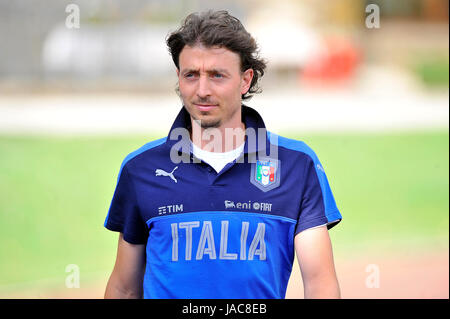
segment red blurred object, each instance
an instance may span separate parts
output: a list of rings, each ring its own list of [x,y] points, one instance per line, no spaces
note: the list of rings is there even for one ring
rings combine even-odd
[[[351,80],[361,59],[361,53],[349,40],[341,38],[329,38],[324,41],[323,49],[316,55],[306,63],[300,75],[301,82],[305,84],[320,85],[324,84],[327,85],[339,84]]]

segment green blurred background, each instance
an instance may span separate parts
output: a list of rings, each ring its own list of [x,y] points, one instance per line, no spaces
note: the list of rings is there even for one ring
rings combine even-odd
[[[121,163],[125,156],[149,141],[165,136],[179,107],[174,90],[176,80],[172,69],[151,65],[155,51],[144,52],[141,64],[133,64],[125,53],[118,48],[124,36],[147,31],[163,30],[154,44],[150,37],[136,38],[139,43],[149,41],[165,51],[164,37],[188,12],[213,8],[224,8],[239,17],[252,33],[264,20],[287,29],[280,19],[288,11],[291,21],[302,22],[296,28],[298,37],[285,42],[297,54],[293,56],[273,49],[278,45],[261,36],[261,54],[269,60],[269,68],[262,83],[263,93],[251,100],[267,121],[270,129],[281,135],[305,141],[318,155],[325,169],[338,206],[344,220],[330,232],[337,264],[342,260],[382,254],[401,257],[404,252],[419,258],[433,252],[443,255],[448,263],[439,265],[436,271],[448,272],[449,196],[448,71],[448,2],[435,0],[391,1],[301,1],[170,1],[170,6],[161,1],[48,1],[37,10],[25,1],[0,1],[2,21],[0,36],[10,44],[2,48],[0,56],[0,298],[87,298],[100,297],[115,260],[118,234],[107,231],[103,226]],[[75,41],[71,30],[64,28],[65,8],[70,2],[80,6],[81,20],[77,35],[86,40]],[[369,29],[365,23],[365,6],[371,3],[378,4],[381,14],[379,29]],[[80,270],[80,289],[68,289],[65,284],[68,264],[76,264]],[[429,296],[448,299],[448,274],[436,291],[430,286]],[[272,117],[277,110],[274,101],[284,101],[299,113]],[[99,51],[89,46],[92,29],[99,40],[115,43]],[[420,298],[429,287],[413,287]],[[170,65],[169,53],[159,59]],[[393,296],[401,298],[408,295],[400,291]],[[144,45],[135,50],[148,50]],[[384,297],[382,290],[376,297]]]

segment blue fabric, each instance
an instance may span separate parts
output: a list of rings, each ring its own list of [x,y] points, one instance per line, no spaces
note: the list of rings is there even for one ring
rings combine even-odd
[[[181,127],[188,128],[190,123],[189,115],[184,108],[180,111],[167,137],[147,144],[126,157],[122,164],[112,202],[104,224],[107,229],[122,232],[125,240],[133,244],[145,244],[147,260],[143,286],[145,298],[284,298],[294,258],[294,236],[303,230],[325,224],[330,228],[337,224],[342,218],[338,210],[322,165],[316,155],[305,143],[285,138],[266,131],[263,120],[255,110],[243,105],[242,117],[247,128],[264,129],[257,131],[257,144],[246,142],[244,148],[244,160],[227,164],[218,174],[205,162],[195,162],[186,140],[174,138],[174,130]],[[256,178],[263,167],[258,167],[252,159],[257,158],[261,164],[271,160],[275,171],[275,177],[272,181]],[[173,163],[170,154],[185,155],[188,161]],[[277,146],[276,159],[270,152],[273,145]]]
[[[297,221],[282,217],[235,211],[202,211],[162,217],[154,217],[148,221],[150,232],[147,248],[148,261],[146,275],[144,281],[144,298],[153,298],[279,298],[285,295],[294,256],[292,235]]]
[[[329,229],[336,225],[342,218],[338,209],[323,167],[314,151],[304,142],[282,137],[268,131],[268,138],[272,143],[284,148],[303,153],[309,157],[307,164],[307,170],[304,178],[306,182],[305,193],[302,203],[301,212],[302,218],[299,218],[299,223],[296,229],[296,233],[311,227],[326,223]],[[316,188],[320,187],[320,190]]]

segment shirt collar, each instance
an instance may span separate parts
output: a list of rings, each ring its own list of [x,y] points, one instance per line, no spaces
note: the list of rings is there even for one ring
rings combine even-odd
[[[252,108],[242,104],[241,112],[243,121],[247,132],[244,148],[244,153],[251,153],[262,152],[269,148],[269,141],[267,134],[266,127],[262,118],[258,112]],[[184,106],[183,106],[176,118],[169,132],[167,139],[165,143],[167,147],[171,148],[176,144],[177,151],[193,153],[188,132],[191,130],[191,121],[190,116]]]

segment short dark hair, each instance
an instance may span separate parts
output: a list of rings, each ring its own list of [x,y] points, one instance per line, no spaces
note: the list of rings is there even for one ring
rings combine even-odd
[[[232,16],[226,11],[214,11],[211,10],[198,13],[193,13],[187,16],[179,29],[169,34],[166,40],[168,48],[177,69],[179,69],[179,56],[185,45],[193,46],[200,44],[206,47],[224,47],[229,50],[236,53],[240,56],[241,68],[241,72],[251,68],[254,72],[253,78],[249,90],[241,96],[243,100],[251,98],[253,93],[260,93],[260,89],[258,86],[259,79],[264,75],[264,71],[266,67],[266,62],[259,57],[258,46],[254,38],[245,29],[239,19]]]

